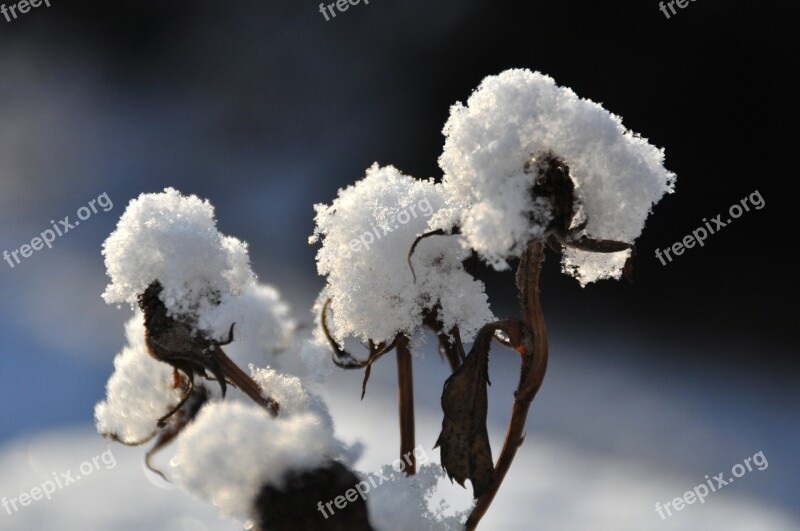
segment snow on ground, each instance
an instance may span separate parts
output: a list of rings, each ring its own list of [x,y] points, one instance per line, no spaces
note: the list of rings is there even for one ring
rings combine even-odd
[[[589,452],[579,452],[558,440],[530,435],[518,456],[515,473],[510,477],[484,521],[484,529],[525,530],[630,530],[657,529],[670,531],[717,529],[732,531],[788,531],[800,529],[800,522],[762,500],[739,493],[732,487],[709,497],[702,506],[696,504],[663,521],[654,512],[654,502],[679,495],[697,482],[697,478],[670,474],[655,475],[643,464],[622,459],[611,459]],[[235,522],[221,520],[215,508],[201,503],[144,471],[141,459],[143,450],[112,445],[115,466],[107,468],[103,462],[89,475],[54,492],[51,500],[41,499],[9,515],[7,510],[0,511],[0,529],[8,531],[29,531],[35,529],[64,529],[134,531],[193,531],[242,529]],[[8,499],[28,491],[57,475],[71,470],[77,474],[82,463],[106,451],[107,447],[90,426],[72,430],[51,432],[29,440],[20,440],[3,448],[0,463],[4,473],[0,479],[0,493]],[[374,416],[361,421],[380,423],[380,417]]]
[[[643,369],[609,355],[598,356],[598,343],[611,343],[610,338],[564,343],[555,330],[551,371],[529,417],[528,436],[492,508],[484,519],[482,530],[690,531],[716,529],[731,531],[800,531],[800,518],[791,505],[796,493],[796,427],[792,427],[794,390],[773,385],[781,400],[758,382],[748,389],[734,373],[714,374],[697,370],[677,385],[673,373]],[[221,520],[215,507],[201,503],[144,470],[141,462],[145,448],[108,447],[90,425],[42,433],[30,439],[17,439],[0,448],[0,499],[16,497],[69,470],[79,473],[81,464],[111,448],[115,465],[108,468],[101,459],[91,474],[12,514],[0,507],[0,530],[9,531],[40,529],[191,531],[242,529],[234,522]],[[367,450],[356,468],[369,474],[392,462],[397,451],[393,362],[383,359],[374,368],[365,401],[359,402],[361,373],[337,371],[323,395],[330,405],[338,436],[348,442],[363,441]],[[444,368],[434,354],[427,354],[416,362],[418,441],[431,461],[438,462],[439,452],[432,449],[441,422],[435,407]],[[762,449],[770,465],[763,472],[756,469],[725,488],[661,521],[654,504],[667,502],[704,481],[704,476],[726,470]],[[490,427],[494,452],[500,447],[513,363],[504,363],[498,355],[491,370]],[[440,491],[455,511],[469,505],[469,492],[446,482]],[[175,447],[156,457],[156,464],[166,469]],[[628,339],[626,349],[630,354],[647,347]]]

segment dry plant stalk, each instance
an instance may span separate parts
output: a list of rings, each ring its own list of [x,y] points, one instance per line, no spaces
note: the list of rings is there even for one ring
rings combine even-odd
[[[490,506],[524,439],[524,430],[530,406],[543,381],[547,369],[548,353],[548,343],[546,327],[540,300],[539,279],[541,266],[544,260],[544,245],[542,241],[531,241],[517,269],[517,281],[523,318],[520,326],[507,328],[506,333],[511,343],[520,354],[522,359],[520,379],[515,395],[511,418],[509,422],[503,446],[494,469],[494,480],[489,490],[480,496],[466,523],[466,530],[476,529],[478,524]]]

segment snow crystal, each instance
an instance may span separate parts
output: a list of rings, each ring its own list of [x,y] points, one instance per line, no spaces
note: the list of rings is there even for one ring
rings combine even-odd
[[[137,296],[154,280],[159,280],[164,287],[162,298],[170,313],[196,315],[201,313],[225,294],[240,294],[256,279],[250,268],[246,244],[235,238],[222,235],[217,229],[212,204],[193,195],[185,196],[170,187],[159,193],[143,194],[130,202],[120,219],[116,229],[102,245],[108,274],[111,280],[102,297],[108,304],[124,302],[134,305]]]
[[[408,263],[408,253],[416,237],[427,230],[428,218],[446,205],[442,188],[431,180],[418,180],[402,174],[392,166],[380,167],[376,164],[367,170],[365,178],[341,191],[331,205],[316,205],[316,229],[310,242],[323,241],[317,257],[318,273],[327,276],[326,294],[331,298],[332,319],[328,319],[335,339],[341,343],[349,335],[365,340],[389,341],[400,332],[410,335],[421,326],[423,311],[432,309],[440,300],[442,305],[439,315],[447,331],[457,324],[465,341],[469,341],[483,324],[493,319],[482,284],[464,271],[461,263],[468,255],[457,236],[437,236],[421,241],[412,258],[417,276],[415,284]]]
[[[252,506],[262,487],[267,484],[281,488],[287,472],[312,470],[327,462],[337,451],[337,445],[329,428],[316,413],[308,412],[272,419],[261,407],[228,401],[222,401],[207,405],[180,436],[178,453],[171,463],[176,481],[185,490],[218,506],[223,514],[242,520],[252,517]]]
[[[96,429],[102,434],[116,437],[125,442],[134,442],[143,440],[155,432],[157,420],[171,410],[182,398],[182,390],[174,388],[173,369],[168,364],[157,361],[149,355],[144,342],[143,316],[138,312],[126,323],[126,335],[128,344],[116,357],[114,361],[115,370],[106,386],[107,395],[106,400],[97,404],[95,408]]]
[[[443,131],[446,139],[439,163],[445,175],[443,185],[449,195],[447,207],[431,220],[431,228],[451,228],[458,224],[469,245],[497,270],[508,268],[507,259],[519,257],[529,239],[543,237],[544,225],[529,222],[536,209],[531,194],[535,172],[524,172],[524,164],[533,158],[551,152],[568,165],[576,185],[576,194],[588,219],[587,234],[593,238],[633,242],[640,234],[652,206],[673,189],[675,176],[663,167],[664,152],[623,126],[620,118],[592,101],[579,98],[571,89],[557,86],[552,78],[535,72],[515,68],[485,79],[465,104],[455,103]],[[589,253],[571,253],[565,260],[565,271],[577,276],[584,283],[601,278],[618,276],[624,257],[610,255],[589,257]]]

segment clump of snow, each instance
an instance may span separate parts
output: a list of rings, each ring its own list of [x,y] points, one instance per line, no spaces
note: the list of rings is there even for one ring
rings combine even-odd
[[[254,380],[273,398],[280,404],[279,419],[307,412],[315,412],[327,427],[333,432],[333,421],[323,400],[319,397],[306,391],[298,377],[281,373],[272,368],[256,368],[251,365],[250,369]]]
[[[102,245],[108,274],[111,280],[102,297],[108,303],[136,303],[137,296],[154,280],[159,280],[164,288],[161,297],[169,312],[180,315],[200,315],[226,294],[238,295],[254,282],[255,277],[250,268],[246,244],[235,238],[223,235],[217,229],[212,204],[193,195],[185,196],[170,187],[160,193],[143,194],[131,201],[122,215],[115,230]]]
[[[353,185],[341,190],[331,205],[316,205],[316,228],[310,242],[323,241],[317,256],[318,272],[327,276],[326,294],[331,298],[332,319],[328,319],[336,340],[342,343],[347,335],[376,342],[389,341],[398,333],[413,334],[422,324],[423,311],[432,309],[440,300],[443,306],[439,314],[446,331],[457,325],[465,341],[469,341],[481,326],[492,319],[483,284],[464,272],[461,262],[469,255],[457,236],[437,236],[421,241],[412,258],[417,277],[415,284],[407,259],[412,244],[417,236],[427,231],[428,219],[446,204],[443,190],[431,180],[418,180],[402,174],[392,166],[380,167],[376,164],[367,170],[365,177]]]
[[[446,139],[439,163],[445,175],[443,185],[449,195],[447,207],[431,220],[431,227],[450,229],[458,224],[469,246],[497,270],[507,269],[509,259],[519,257],[529,240],[543,237],[547,217],[530,193],[537,173],[524,171],[524,165],[533,158],[551,152],[569,166],[584,213],[588,219],[587,234],[596,239],[608,239],[632,243],[640,234],[652,206],[673,189],[675,176],[663,167],[664,152],[623,126],[620,118],[589,99],[581,99],[569,88],[557,86],[553,79],[540,73],[518,68],[485,79],[464,105],[460,103],[454,105],[443,131]],[[565,270],[585,282],[618,274],[627,252],[597,257],[575,252],[565,258]]]
[[[299,378],[291,375],[282,374],[271,368],[256,368],[251,365],[250,369],[253,378],[264,390],[268,390],[270,396],[281,404],[279,416],[286,417],[311,410],[313,405],[311,397],[304,389]]]
[[[150,356],[144,342],[143,316],[138,311],[125,325],[128,344],[116,357],[114,361],[115,370],[106,386],[106,400],[97,404],[95,408],[95,419],[98,432],[104,435],[113,436],[125,442],[134,442],[143,440],[153,434],[156,429],[157,420],[171,410],[181,399],[183,392],[174,386],[173,371],[172,367],[156,360]]]
[[[321,423],[330,433],[334,433],[334,421],[324,400],[319,396],[306,390],[299,377],[281,373],[270,367],[259,369],[251,365],[250,368],[253,378],[261,387],[267,393],[280,404],[278,418],[287,418],[311,412],[317,415]],[[363,445],[359,441],[349,445],[336,438],[329,456],[347,464],[353,463],[359,459],[363,452]]]
[[[448,516],[444,515],[445,506],[431,510],[429,501],[433,495],[440,480],[446,476],[440,465],[424,465],[419,468],[416,475],[410,477],[398,472],[387,464],[382,469],[380,474],[389,480],[369,492],[367,500],[371,520],[378,531],[405,531],[411,529],[418,531],[459,531],[465,529],[462,523],[468,515],[469,511]]]
[[[253,363],[260,366],[265,365],[268,358],[287,346],[291,335],[296,325],[289,315],[289,307],[281,298],[279,292],[271,286],[257,283],[246,286],[240,295],[228,293],[222,296],[220,304],[207,309],[200,317],[197,323],[198,328],[205,331],[209,337],[226,337],[232,323],[235,323],[234,342],[225,347],[225,351],[236,361],[242,363]]]
[[[563,271],[573,276],[584,286],[589,283],[606,278],[619,279],[621,275],[626,261],[630,254],[630,251],[614,253],[594,253],[566,247],[562,257],[562,267]]]
[[[207,405],[180,436],[178,453],[171,463],[176,481],[181,488],[202,499],[213,502],[226,515],[243,521],[252,517],[252,506],[261,488],[267,484],[282,488],[287,473],[291,471],[307,471],[320,467],[338,452],[338,446],[329,427],[316,413],[310,411],[272,419],[261,407],[227,401]]]

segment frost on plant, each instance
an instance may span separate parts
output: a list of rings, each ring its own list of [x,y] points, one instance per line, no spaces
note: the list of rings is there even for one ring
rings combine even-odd
[[[446,141],[439,162],[444,174],[444,185],[448,192],[448,207],[432,220],[432,228],[449,228],[459,225],[468,244],[497,269],[507,269],[509,259],[519,257],[530,239],[544,237],[552,206],[531,194],[539,174],[535,171],[526,171],[526,164],[549,153],[564,162],[569,168],[580,205],[585,234],[592,238],[632,243],[640,234],[653,204],[673,189],[674,175],[663,167],[664,152],[623,126],[620,118],[591,100],[579,98],[571,89],[559,86],[548,76],[525,70],[508,70],[496,76],[487,77],[465,104],[454,104],[444,130]],[[605,277],[618,277],[626,258],[613,255],[601,256],[578,250],[568,250],[564,260],[565,270],[585,283]]]

